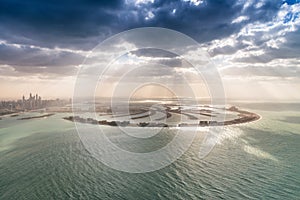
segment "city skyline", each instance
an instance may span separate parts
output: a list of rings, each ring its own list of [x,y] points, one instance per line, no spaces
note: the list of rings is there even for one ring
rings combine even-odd
[[[71,99],[67,100],[56,98],[54,99],[42,99],[42,98],[38,93],[34,94],[29,92],[28,96],[23,95],[22,97],[17,99],[11,100],[0,100],[0,113],[1,115],[8,114],[14,114],[12,113],[31,111],[35,110],[44,109],[48,107],[59,106],[63,106],[69,104],[71,104]]]

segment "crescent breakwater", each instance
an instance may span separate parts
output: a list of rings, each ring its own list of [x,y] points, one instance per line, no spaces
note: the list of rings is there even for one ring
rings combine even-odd
[[[201,126],[199,127],[212,126],[224,126],[238,124],[246,123],[255,121],[261,118],[258,114],[243,110],[240,109],[232,105],[230,108],[217,108],[226,112],[236,113],[236,118],[227,120],[216,120],[212,119],[214,117],[219,113],[209,110],[205,110],[203,109],[196,112],[192,110],[184,110],[180,108],[172,109],[167,106],[166,110],[162,111],[154,110],[145,111],[146,114],[142,115],[138,117],[131,116],[130,114],[121,114],[125,117],[127,116],[129,120],[111,120],[107,119],[103,120],[98,120],[91,118],[86,118],[79,116],[74,116],[64,117],[63,119],[74,122],[89,124],[108,126],[136,127],[194,127]],[[191,120],[191,123],[187,122],[180,122],[176,124],[172,124],[165,122],[160,122],[161,119],[166,119],[170,118],[173,114],[182,115],[186,117]],[[155,112],[165,113],[165,115],[153,121],[147,121],[131,122],[135,119],[140,119],[152,116]],[[210,120],[199,120],[194,114],[202,115],[211,117]],[[109,115],[113,116],[111,112]]]

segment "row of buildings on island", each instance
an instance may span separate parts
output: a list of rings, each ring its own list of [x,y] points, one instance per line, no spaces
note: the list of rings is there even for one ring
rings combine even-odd
[[[199,124],[180,123],[176,125],[177,124],[168,124],[160,122],[146,122],[132,123],[129,121],[111,121],[103,120],[99,121],[95,119],[90,118],[86,118],[86,119],[79,116],[68,116],[70,117],[66,117],[63,119],[71,121],[76,122],[100,125],[116,126],[120,126],[124,127],[128,126],[135,127],[197,127],[198,125],[203,126],[217,126],[224,125],[223,122],[211,121],[200,121]]]

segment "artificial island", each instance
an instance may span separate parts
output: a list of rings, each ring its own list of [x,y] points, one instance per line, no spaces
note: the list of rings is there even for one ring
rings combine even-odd
[[[80,112],[75,112],[76,114],[72,116],[66,117],[64,119],[69,121],[88,124],[108,126],[135,127],[193,127],[222,126],[252,122],[261,118],[258,114],[243,110],[240,109],[235,106],[225,107],[214,107],[209,105],[197,106],[183,106],[175,104],[161,104],[158,106],[145,103],[131,105],[125,109],[118,105],[117,108],[113,109],[109,107],[97,107],[95,111],[97,116],[95,117],[88,117],[80,114]]]

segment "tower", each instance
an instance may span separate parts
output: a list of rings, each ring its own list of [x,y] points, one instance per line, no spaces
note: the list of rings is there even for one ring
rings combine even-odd
[[[38,101],[40,108],[42,107],[42,102],[41,97],[40,95]]]
[[[25,109],[25,105],[26,101],[25,100],[25,96],[23,94],[22,101],[22,109]]]
[[[29,105],[30,107],[28,108],[32,109],[33,107],[33,100],[32,93],[30,93],[29,101]]]
[[[38,100],[38,94],[36,94],[35,97],[35,108],[38,108],[39,107]]]

